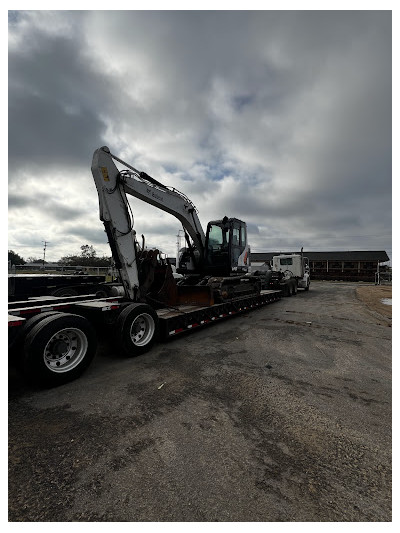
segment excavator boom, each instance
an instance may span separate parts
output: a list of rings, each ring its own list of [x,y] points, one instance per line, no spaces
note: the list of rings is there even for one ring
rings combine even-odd
[[[138,251],[133,226],[133,220],[126,195],[129,194],[174,216],[181,222],[183,227],[191,238],[202,262],[204,257],[205,243],[205,235],[193,203],[182,193],[173,188],[165,186],[145,173],[137,170],[111,153],[109,149],[105,146],[95,151],[92,163],[92,171],[99,198],[100,218],[104,223],[110,246],[119,269],[125,289],[131,299],[136,300],[140,289],[137,260]],[[120,171],[115,164],[114,159],[125,166],[125,170]]]

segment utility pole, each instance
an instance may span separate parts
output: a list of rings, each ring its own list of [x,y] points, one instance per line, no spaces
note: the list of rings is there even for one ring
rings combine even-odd
[[[43,244],[44,242],[44,248],[43,252],[44,250],[43,259],[43,270],[45,270],[45,257],[47,245],[48,243],[49,245],[49,241],[42,241]]]

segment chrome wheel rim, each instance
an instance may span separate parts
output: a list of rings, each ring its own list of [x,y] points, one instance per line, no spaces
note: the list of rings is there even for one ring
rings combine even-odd
[[[150,342],[154,335],[155,329],[155,325],[153,317],[147,313],[143,313],[136,317],[131,326],[130,331],[130,335],[132,342],[135,346],[143,346]]]
[[[54,372],[59,373],[68,372],[79,365],[86,355],[88,347],[88,341],[86,336],[80,329],[74,328],[66,328],[59,331],[52,336],[46,345],[43,357],[47,368]]]

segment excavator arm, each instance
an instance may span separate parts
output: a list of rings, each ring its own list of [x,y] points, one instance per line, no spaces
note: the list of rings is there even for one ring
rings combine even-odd
[[[140,287],[138,269],[138,248],[133,227],[133,218],[127,198],[127,193],[170,214],[177,218],[191,238],[200,255],[200,260],[204,259],[205,237],[195,206],[184,194],[172,188],[165,186],[145,173],[137,170],[111,153],[107,146],[96,150],[93,156],[91,169],[98,193],[99,200],[100,218],[103,222],[116,265],[120,272],[125,291],[130,299],[136,301],[140,296]],[[121,171],[115,165],[114,159],[127,168]]]

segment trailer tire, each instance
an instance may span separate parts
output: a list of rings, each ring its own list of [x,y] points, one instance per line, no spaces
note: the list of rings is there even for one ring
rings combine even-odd
[[[62,313],[58,313],[42,319],[33,327],[26,337],[24,345],[23,366],[24,374],[30,381],[47,386],[55,386],[63,384],[77,378],[85,371],[92,361],[96,351],[97,343],[95,332],[89,321],[85,318],[78,315]]]
[[[26,337],[33,328],[42,320],[48,317],[60,313],[57,311],[49,311],[37,314],[28,319],[23,325],[17,339],[12,347],[12,351],[15,357],[15,362],[18,370],[22,372],[23,370],[23,364],[24,359],[23,355],[24,345]]]
[[[96,298],[100,299],[103,298],[107,298],[108,296],[107,292],[103,289],[101,289],[96,292]]]
[[[125,355],[131,357],[145,353],[150,350],[157,339],[159,331],[159,323],[158,316],[154,309],[147,304],[133,303],[124,308],[118,316],[116,324],[116,329],[117,341],[119,346]]]
[[[78,291],[72,288],[66,287],[62,287],[51,292],[51,295],[57,297],[65,297],[76,296],[78,295]]]

